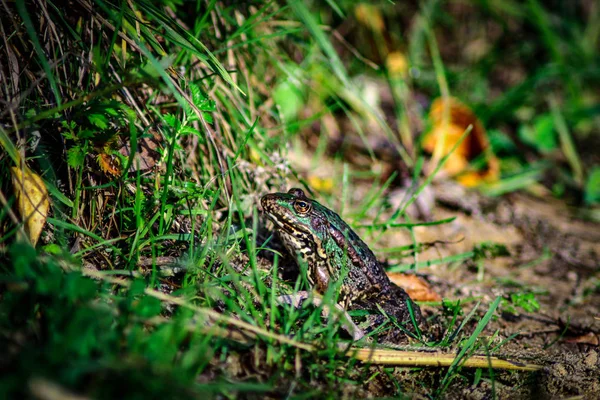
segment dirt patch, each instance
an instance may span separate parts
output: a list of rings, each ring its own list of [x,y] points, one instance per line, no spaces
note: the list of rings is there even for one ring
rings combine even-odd
[[[462,239],[456,243],[436,246],[421,254],[419,260],[434,259],[468,251],[484,242],[504,245],[511,256],[484,259],[477,265],[468,262],[432,266],[419,271],[435,283],[445,298],[458,299],[478,296],[485,302],[499,296],[509,299],[513,293],[533,292],[541,308],[534,312],[519,310],[515,313],[503,313],[501,318],[490,322],[483,335],[491,335],[497,330],[501,339],[516,335],[502,350],[514,359],[535,359],[546,367],[535,374],[494,373],[494,385],[484,380],[475,386],[466,382],[455,382],[446,394],[450,398],[487,398],[493,392],[500,398],[529,397],[552,398],[570,396],[583,396],[596,399],[600,394],[598,339],[600,332],[600,294],[599,285],[600,227],[596,224],[576,219],[571,209],[559,201],[540,199],[521,194],[514,194],[501,198],[489,199],[450,183],[433,186],[438,205],[432,210],[430,218],[434,220],[457,216],[452,224],[415,228],[416,241],[427,242]],[[410,240],[407,234],[397,233],[387,243]]]

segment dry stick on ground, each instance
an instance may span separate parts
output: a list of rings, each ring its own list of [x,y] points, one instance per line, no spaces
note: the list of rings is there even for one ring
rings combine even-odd
[[[452,365],[456,358],[455,354],[441,353],[425,353],[414,351],[404,351],[385,349],[352,347],[344,353],[366,363],[403,366],[415,366],[446,367]],[[185,299],[166,294],[153,289],[146,288],[144,293],[161,301],[187,308],[216,322],[222,322],[245,331],[246,335],[250,337],[260,337],[272,339],[309,352],[317,351],[317,347],[313,345],[296,341],[285,336],[270,332],[264,329],[207,308],[198,307],[188,303]],[[460,366],[470,368],[487,368],[533,371],[543,368],[539,365],[503,360],[496,357],[479,356],[467,357]],[[129,281],[104,275],[103,273],[95,270],[83,269],[82,273],[89,277],[124,287],[129,287]],[[234,340],[241,341],[241,336],[233,334],[226,330],[215,327],[200,328],[208,333]],[[198,327],[191,323],[188,329],[192,331],[198,331]]]

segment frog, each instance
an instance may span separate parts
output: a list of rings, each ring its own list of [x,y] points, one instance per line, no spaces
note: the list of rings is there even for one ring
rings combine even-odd
[[[302,189],[292,188],[286,193],[272,193],[264,195],[261,199],[262,212],[273,222],[276,231],[287,251],[306,267],[306,278],[312,290],[322,295],[334,284],[339,290],[338,305],[345,310],[363,310],[372,316],[368,319],[371,330],[387,320],[386,316],[395,319],[404,329],[398,328],[395,324],[380,337],[380,341],[394,343],[404,342],[408,333],[413,336],[425,327],[425,322],[419,307],[409,296],[405,290],[391,282],[384,268],[368,246],[338,214],[313,199],[308,198]]]

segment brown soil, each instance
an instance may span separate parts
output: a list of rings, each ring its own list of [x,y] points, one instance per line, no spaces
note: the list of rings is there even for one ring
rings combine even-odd
[[[457,216],[451,224],[415,228],[416,240],[422,243],[441,241],[453,242],[434,246],[418,256],[420,261],[468,252],[483,242],[505,245],[510,255],[485,259],[478,265],[472,262],[435,265],[418,270],[445,299],[466,299],[474,297],[482,300],[481,315],[496,296],[510,297],[513,293],[534,292],[540,305],[538,312],[502,313],[502,317],[489,323],[482,335],[490,337],[497,332],[494,344],[513,335],[517,335],[500,348],[500,353],[516,360],[528,360],[545,366],[541,371],[533,373],[494,371],[494,380],[484,379],[474,386],[472,373],[463,374],[466,380],[455,379],[443,398],[488,399],[494,393],[499,398],[563,398],[573,396],[584,398],[600,398],[600,357],[598,345],[600,334],[600,225],[574,218],[574,211],[561,202],[515,193],[499,198],[487,198],[453,183],[438,183],[431,188],[437,204],[427,210],[432,221]],[[384,236],[374,247],[384,247],[410,243],[411,239],[406,231],[397,230]],[[439,314],[439,307],[423,306],[426,313]],[[408,392],[412,386],[418,393],[420,385],[405,381]]]

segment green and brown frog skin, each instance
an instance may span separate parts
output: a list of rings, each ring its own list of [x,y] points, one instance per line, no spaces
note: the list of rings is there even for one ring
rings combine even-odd
[[[346,275],[341,285],[338,300],[340,305],[347,310],[366,310],[380,318],[373,318],[373,325],[383,322],[386,318],[381,315],[380,308],[389,316],[394,318],[408,330],[414,332],[415,328],[407,304],[411,304],[413,315],[418,325],[424,323],[419,307],[413,302],[405,291],[391,282],[373,253],[351,228],[334,212],[314,200],[307,198],[301,189],[293,188],[287,193],[274,193],[263,196],[261,200],[263,211],[274,224],[279,235],[288,251],[303,260],[307,267],[306,273],[309,284],[320,294],[324,294],[328,287],[347,271]],[[386,332],[383,341],[397,343],[405,340],[405,336],[400,329],[395,327]]]

